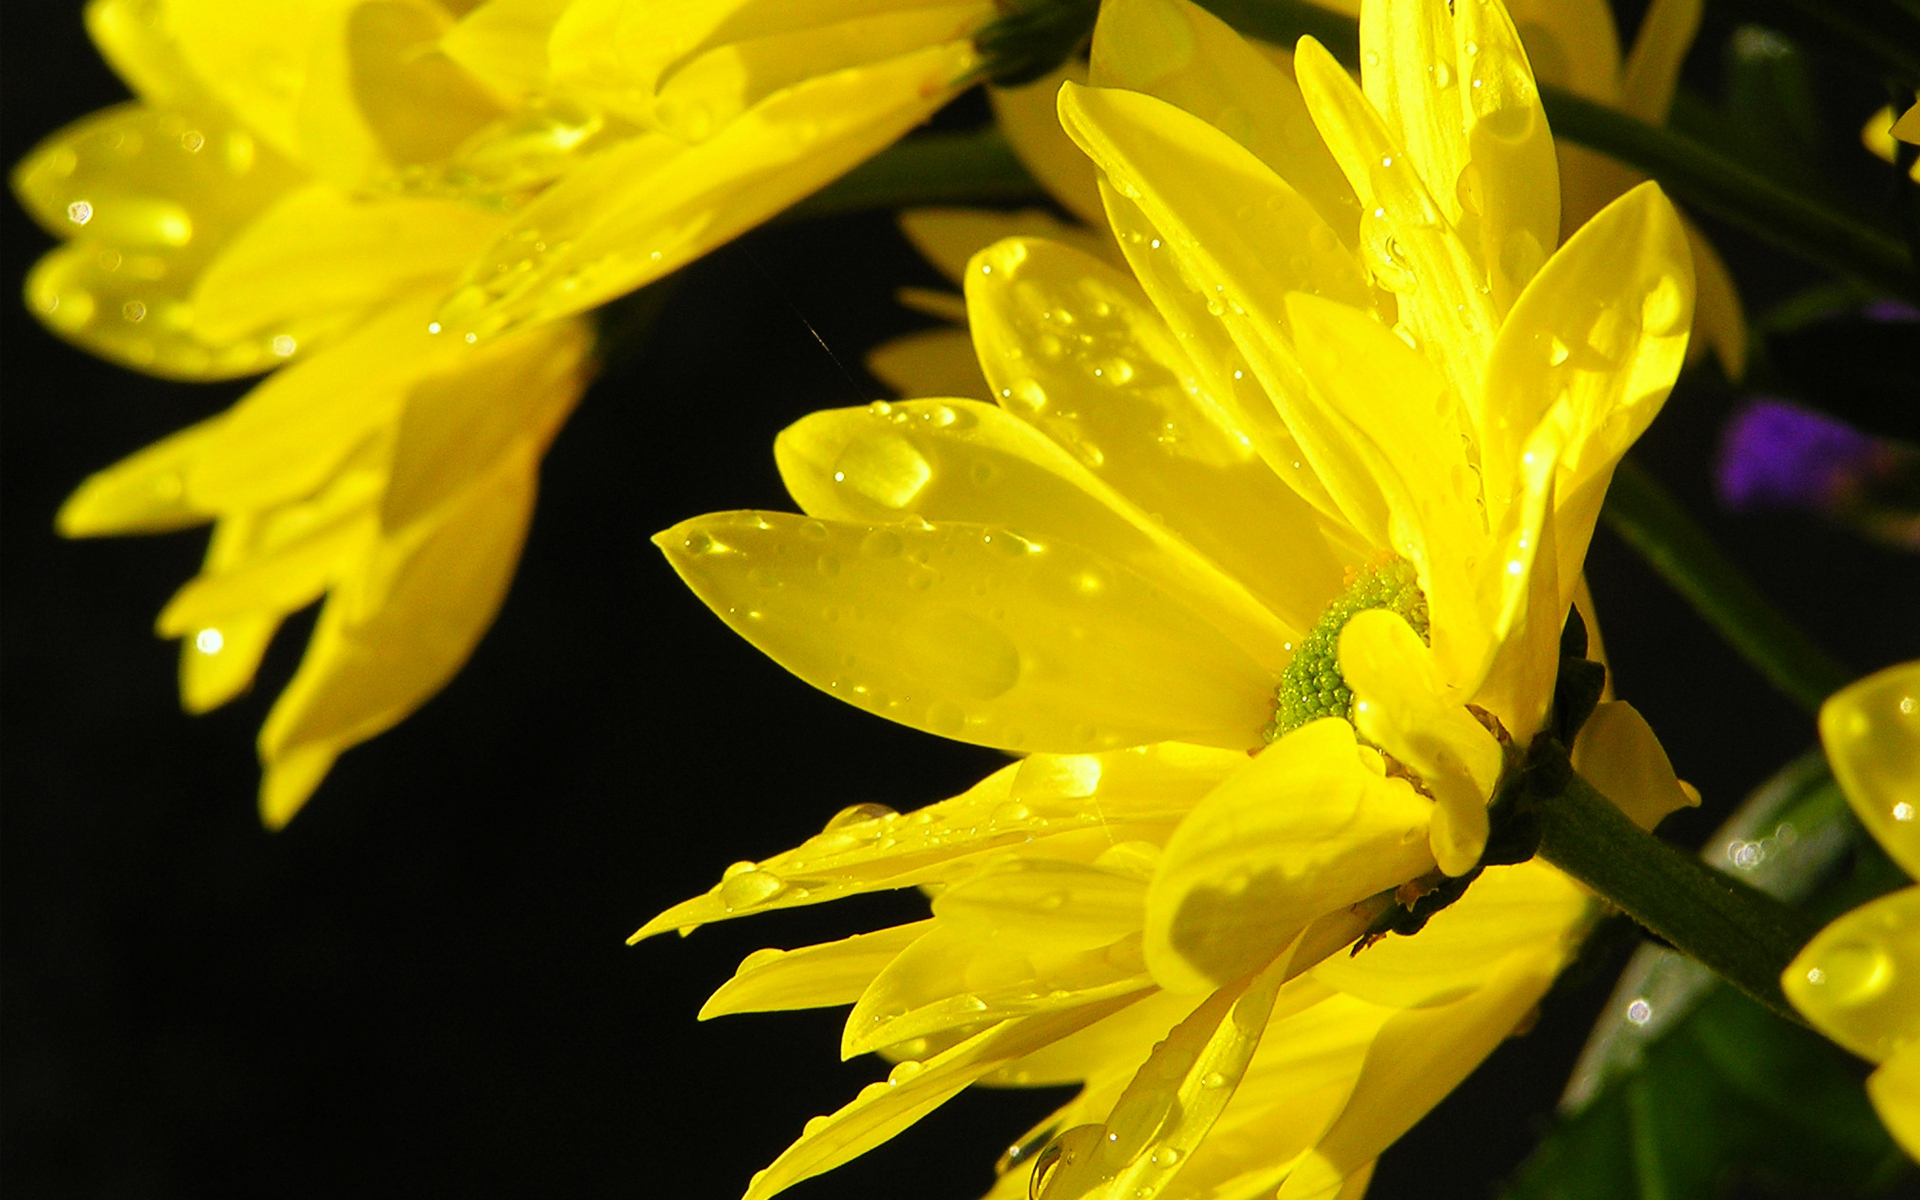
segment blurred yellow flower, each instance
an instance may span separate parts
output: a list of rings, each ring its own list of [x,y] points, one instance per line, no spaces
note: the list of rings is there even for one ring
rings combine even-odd
[[[65,243],[38,263],[26,285],[28,305],[58,334],[116,363],[167,377],[210,381],[282,368],[228,413],[169,438],[88,480],[60,514],[60,529],[74,537],[217,524],[204,571],[161,614],[159,632],[183,639],[182,702],[200,712],[244,691],[283,616],[328,595],[304,664],[262,729],[262,817],[275,827],[293,816],[342,750],[398,722],[456,672],[496,612],[519,554],[541,453],[585,385],[590,334],[576,313],[669,272],[810,192],[926,117],[979,65],[969,37],[994,11],[988,0],[943,3],[830,1],[800,9],[766,0],[654,3],[547,0],[280,0],[94,0],[85,11],[96,44],[139,97],[52,135],[15,170],[14,187],[28,209]]]
[[[1294,80],[1213,17],[1182,0],[1108,0],[1095,33],[1089,86],[1063,85],[1061,123],[1101,170],[1103,204],[1134,278],[1071,246],[1017,236],[976,256],[966,269],[967,317],[995,406],[955,398],[817,413],[781,434],[775,456],[802,513],[732,512],[689,520],[655,539],[684,580],[736,631],[809,683],[877,714],[936,734],[1029,755],[961,797],[905,817],[859,805],[791,853],[733,867],[711,892],[660,914],[637,937],[874,888],[922,886],[935,895],[932,920],[748,961],[707,1013],[855,1002],[842,1050],[895,1057],[893,1075],[806,1132],[749,1190],[763,1197],[869,1150],[972,1082],[1087,1084],[1041,1131],[1031,1186],[1048,1197],[1358,1192],[1378,1154],[1519,1024],[1569,954],[1590,911],[1584,892],[1546,864],[1489,868],[1420,932],[1344,958],[1337,951],[1480,863],[1489,803],[1509,755],[1542,728],[1586,545],[1614,463],[1659,407],[1684,357],[1693,291],[1684,233],[1657,188],[1637,187],[1552,253],[1560,228],[1552,142],[1512,24],[1492,0],[1388,0],[1363,14],[1364,91],[1314,42],[1301,43]],[[1651,732],[1627,705],[1606,705],[1575,750],[1584,771],[1646,825],[1687,799]]]
[[[1920,1160],[1920,887],[1909,887],[1857,908],[1829,924],[1796,956],[1780,980],[1787,997],[1817,1029],[1844,1047],[1880,1065],[1867,1082],[1869,1096],[1888,1129],[1908,1154]],[[1920,660],[1885,669],[1838,692],[1823,705],[1819,721],[1823,745],[1840,786],[1863,825],[1910,877],[1920,878]]]

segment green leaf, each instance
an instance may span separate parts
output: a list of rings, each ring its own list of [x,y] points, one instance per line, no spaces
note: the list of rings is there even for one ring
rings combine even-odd
[[[1792,1194],[1844,1197],[1886,1196],[1910,1173],[1910,1165],[1875,1118],[1862,1087],[1868,1067],[1809,1030],[1787,1023],[1727,986],[1716,986],[1668,1035],[1649,1049],[1641,1066],[1553,1131],[1525,1164],[1507,1194],[1508,1200],[1685,1200],[1722,1196],[1730,1183],[1747,1182]]]

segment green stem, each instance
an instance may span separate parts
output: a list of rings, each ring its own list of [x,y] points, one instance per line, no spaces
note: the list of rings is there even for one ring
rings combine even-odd
[[[902,140],[787,211],[785,219],[831,216],[854,212],[924,205],[960,205],[984,202],[1036,201],[1045,199],[1046,193],[1032,178],[996,127],[973,132],[923,134]]]
[[[1824,698],[1850,681],[1855,675],[1815,644],[1756,588],[1655,478],[1627,460],[1617,469],[1602,513],[1610,527],[1632,546],[1720,635],[1777,689],[1810,711],[1817,711]]]
[[[1555,134],[1609,155],[1652,176],[1675,197],[1742,228],[1788,252],[1835,271],[1911,299],[1920,299],[1920,277],[1907,247],[1898,236],[1777,183],[1717,151],[1670,129],[1653,126],[1562,89],[1541,83],[1541,101]],[[1358,61],[1357,22],[1300,0],[1200,0],[1203,5],[1247,35],[1286,46],[1309,33],[1349,66]]]
[[[1533,809],[1541,830],[1539,856],[1581,881],[1645,928],[1775,1012],[1799,1022],[1779,987],[1780,974],[1818,929],[1817,923],[1743,882],[1716,871],[1638,827],[1577,772],[1558,795],[1535,800]]]

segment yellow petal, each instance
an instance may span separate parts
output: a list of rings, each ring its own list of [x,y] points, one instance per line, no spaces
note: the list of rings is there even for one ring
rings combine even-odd
[[[1271,1196],[1303,1152],[1310,1149],[1347,1103],[1374,1037],[1395,1011],[1328,991],[1309,976],[1287,984],[1261,1043],[1231,1103],[1187,1163],[1174,1187],[1179,1194],[1242,1197]],[[1315,1002],[1284,1013],[1290,995],[1307,983],[1324,989]]]
[[[1619,701],[1599,704],[1578,733],[1572,755],[1573,767],[1642,828],[1651,832],[1668,813],[1700,804],[1698,794],[1689,792],[1677,779],[1667,755],[1650,726],[1631,705]]]
[[[192,631],[181,641],[179,683],[182,707],[189,713],[201,714],[230,701],[250,687],[260,662],[281,621],[279,614],[247,614],[225,618],[216,625]]]
[[[1841,690],[1823,704],[1820,715],[1821,738],[1833,770],[1854,811],[1877,840],[1911,877],[1920,878],[1920,660],[1884,669]]]
[[[1541,419],[1550,417],[1564,428],[1564,450],[1557,482],[1559,578],[1568,583],[1577,576],[1613,465],[1661,407],[1683,362],[1693,311],[1693,278],[1684,232],[1672,207],[1655,184],[1642,184],[1603,210],[1551,258],[1505,320],[1488,358],[1486,395],[1476,416],[1482,447],[1481,465],[1490,512],[1500,513],[1523,484],[1522,448]]]
[[[408,390],[418,378],[446,369],[473,351],[465,344],[427,334],[425,320],[432,298],[431,292],[418,292],[371,318],[335,345],[268,378],[223,417],[209,441],[186,466],[184,481],[189,502],[206,511],[263,508],[310,495],[376,433],[393,426]]]
[[[363,0],[326,13],[315,24],[294,114],[302,161],[321,176],[348,188],[391,176],[395,169],[431,164],[449,157],[463,143],[502,114],[493,95],[438,49],[438,40],[452,25],[452,16],[435,0]]]
[[[1506,6],[1526,48],[1527,56],[1537,78],[1612,107],[1619,97],[1620,44],[1613,14],[1607,0],[1511,0]]]
[[[710,997],[700,1011],[699,1020],[739,1013],[781,1011],[855,1003],[877,975],[903,950],[933,929],[935,922],[928,920],[892,927],[835,941],[786,951],[771,949],[756,951],[741,962],[733,977]]]
[[[1403,780],[1384,778],[1376,755],[1357,746],[1347,722],[1328,718],[1301,728],[1270,746],[1200,803],[1172,836],[1149,892],[1145,950],[1154,978],[1171,991],[1192,993],[1257,969],[1319,917],[1416,877],[1432,867],[1425,836],[1432,806]]]
[[[327,184],[313,184],[285,195],[232,238],[201,275],[191,296],[195,332],[206,341],[234,341],[262,332],[291,334],[303,348],[330,324],[358,316],[388,296],[397,286],[431,277],[436,283],[454,275],[493,238],[503,218],[470,206],[434,200],[400,199],[356,200]]]
[[[1040,209],[1005,212],[976,209],[913,209],[902,212],[899,221],[902,232],[934,268],[958,286],[966,279],[968,264],[974,255],[1007,238],[1032,238],[1064,243],[1097,258],[1112,249],[1104,237],[1067,223]],[[1068,141],[1069,150],[1084,164],[1086,159]],[[1050,94],[1047,111],[1051,120],[1054,109]],[[912,394],[931,395],[924,391]]]
[[[1071,543],[990,526],[826,522],[780,513],[732,513],[686,521],[654,539],[686,582],[733,629],[808,683],[875,713],[945,737],[1013,750],[1073,753],[1171,739],[1231,747],[1252,745],[1267,715],[1274,677],[1190,610],[1119,563]]]
[[[390,534],[425,516],[524,444],[543,449],[573,407],[585,386],[584,361],[591,347],[592,331],[584,320],[553,323],[479,348],[450,370],[422,378],[409,391],[399,417],[390,476],[380,513],[382,527]]]
[[[1086,1084],[1080,1095],[1062,1111],[1063,1117],[1043,1122],[1044,1127],[1058,1130],[1103,1118],[1138,1063],[1207,997],[1200,995],[1179,996],[1161,990],[1073,1034],[1007,1064],[982,1080],[986,1086],[1042,1086],[1067,1083]],[[1025,1172],[1021,1172],[1020,1198],[1027,1197]]]
[[[184,477],[190,465],[217,442],[222,417],[215,417],[177,432],[88,477],[63,504],[54,521],[59,532],[66,537],[102,536],[107,534],[164,532],[205,523],[213,516],[212,510],[195,507],[188,495]]]
[[[1912,1044],[1898,1051],[1868,1078],[1867,1086],[1868,1093],[1878,1115],[1894,1138],[1910,1157],[1920,1160],[1920,1044]]]
[[[737,864],[709,893],[674,906],[647,923],[631,940],[761,911],[823,902],[851,894],[958,880],[1018,845],[1053,859],[1091,862],[1117,844],[1139,839],[1161,840],[1198,800],[1246,761],[1243,753],[1163,743],[1100,755],[1033,755],[992,775],[962,795],[905,815],[859,805],[835,817],[822,832],[793,850],[756,863]]]
[[[1437,801],[1432,822],[1432,857],[1448,875],[1461,875],[1476,864],[1488,833],[1486,809],[1504,764],[1500,744],[1464,707],[1435,673],[1432,654],[1400,615],[1384,610],[1367,610],[1353,616],[1340,635],[1339,660],[1343,675],[1354,696],[1354,721],[1361,734],[1416,772]]]
[[[743,1200],[765,1200],[796,1183],[837,1167],[894,1137],[986,1073],[1007,1062],[1064,1037],[1124,1007],[1136,997],[1123,997],[1098,1004],[999,1023],[923,1062],[907,1061],[895,1066],[888,1080],[865,1087],[854,1100],[830,1116],[809,1121],[806,1132],[766,1169],[756,1174]]]
[[[1296,366],[1273,346],[1261,344],[1245,355],[1234,339],[1257,333],[1244,322],[1231,326],[1219,319],[1229,311],[1217,296],[1204,295],[1192,282],[1187,266],[1177,257],[1171,243],[1137,205],[1103,181],[1102,192],[1111,225],[1134,276],[1187,353],[1200,388],[1244,434],[1273,474],[1315,509],[1322,523],[1359,547],[1352,560],[1357,561],[1371,552],[1365,538],[1352,530],[1385,526],[1385,505],[1375,485],[1352,463],[1334,463],[1332,467],[1355,473],[1337,475],[1332,483],[1341,490],[1338,502],[1284,421],[1282,410],[1291,391],[1270,395],[1262,378],[1283,382],[1294,392],[1301,387]],[[1361,515],[1349,519],[1346,510],[1357,507]]]
[[[1042,1176],[1037,1169],[1033,1190],[1035,1200],[1083,1195],[1097,1187],[1110,1197],[1160,1193],[1195,1151],[1231,1099],[1259,1044],[1291,960],[1285,953],[1258,972],[1219,989],[1167,1036],[1143,1063],[1098,1132]]]
[[[325,769],[292,775],[283,786],[272,777],[277,766],[322,755],[329,760],[340,751],[391,727],[434,694],[463,664],[497,612],[517,561],[533,502],[537,455],[530,446],[472,484],[460,501],[443,507],[440,520],[416,523],[402,537],[385,539],[373,547],[362,570],[341,581],[324,605],[302,665],[277,702],[260,732],[260,754],[270,773],[262,793],[262,818],[275,828],[291,818]]]
[[[545,84],[548,70],[548,40],[555,24],[572,5],[572,0],[488,0],[465,14],[439,41],[440,49],[505,103],[515,103]]]
[[[1341,1115],[1280,1188],[1277,1200],[1289,1200],[1334,1192],[1340,1183],[1363,1169],[1470,1073],[1517,1025],[1545,992],[1564,961],[1558,944],[1548,951],[1515,953],[1488,970],[1487,982],[1474,994],[1451,1004],[1403,1011],[1390,1018],[1373,1044],[1352,1096]]]
[[[140,98],[153,106],[169,106],[189,100],[205,101],[204,88],[194,79],[167,25],[163,8],[149,0],[90,0],[83,11],[88,32],[103,58]]]
[[[1664,124],[1678,84],[1679,71],[1699,29],[1703,8],[1703,0],[1652,0],[1641,20],[1636,39],[1626,63],[1620,91],[1620,108],[1630,115],[1656,126]]]
[[[989,87],[987,93],[998,125],[1020,161],[1049,194],[1082,223],[1094,230],[1105,229],[1104,212],[1098,189],[1097,172],[1062,129],[1057,114],[1057,94],[1063,81],[1087,82],[1087,66],[1072,59],[1053,72],[1031,83],[1011,88]]]
[[[1703,345],[1712,349],[1728,378],[1737,382],[1743,378],[1747,357],[1749,335],[1738,290],[1726,265],[1712,245],[1692,222],[1683,222],[1695,270],[1697,299],[1695,313],[1694,342],[1689,357],[1698,357]]]
[[[1316,125],[1361,200],[1363,213],[1361,229],[1362,260],[1378,285],[1397,294],[1398,321],[1447,378],[1458,396],[1473,396],[1481,376],[1483,348],[1496,325],[1496,310],[1488,292],[1488,266],[1452,227],[1393,130],[1389,129],[1342,67],[1313,39],[1302,39],[1295,61],[1296,75]],[[1477,203],[1486,212],[1490,200]]]
[[[1469,994],[1485,982],[1489,965],[1520,949],[1555,947],[1570,955],[1595,908],[1591,895],[1555,868],[1536,860],[1518,865],[1490,867],[1474,880],[1461,900],[1433,915],[1417,935],[1391,936],[1353,955],[1333,955],[1313,969],[1313,977],[1359,999],[1397,1009],[1449,1004]]]
[[[161,636],[180,637],[251,614],[285,615],[318,599],[329,585],[363,556],[378,532],[374,513],[365,508],[348,519],[317,528],[304,538],[226,570],[205,572],[179,590],[162,611],[155,626]]]
[[[1454,6],[1429,4],[1421,0],[1372,0],[1361,6],[1359,33],[1362,56],[1361,82],[1365,96],[1410,157],[1413,166],[1448,220],[1459,226],[1463,216],[1461,176],[1469,160],[1468,130],[1471,114],[1466,83],[1460,76],[1477,65],[1472,60],[1462,63],[1454,41]]]
[[[580,311],[660,277],[753,226],[827,183],[916,125],[944,102],[975,61],[969,44],[932,47],[879,64],[815,78],[775,94],[699,145],[687,146],[663,135],[639,136],[593,157],[522,210],[501,238],[478,260],[439,318],[450,327],[486,334],[514,324]]]
[[[1302,369],[1310,384],[1290,423],[1306,445],[1345,445],[1342,456],[1364,465],[1386,499],[1389,516],[1385,544],[1415,564],[1432,609],[1435,633],[1470,642],[1486,638],[1469,570],[1486,525],[1476,497],[1477,478],[1465,455],[1458,400],[1431,362],[1360,309],[1296,293],[1286,298]],[[1309,436],[1302,427],[1310,422],[1316,431]]]
[[[1473,577],[1473,595],[1483,604],[1496,600],[1498,607],[1483,613],[1481,628],[1491,637],[1485,647],[1457,646],[1453,632],[1434,620],[1434,644],[1456,681],[1476,703],[1497,717],[1516,745],[1527,745],[1547,717],[1559,668],[1559,641],[1579,581],[1562,579],[1556,485],[1562,453],[1560,429],[1547,424],[1534,432],[1520,458],[1521,496],[1498,519]]]
[[[761,13],[738,13],[720,31],[667,67],[653,95],[649,116],[654,126],[684,142],[702,141],[772,94],[827,73],[866,66],[942,44],[964,44],[995,11],[987,0],[954,0],[948,3],[896,5],[862,13],[856,5],[838,5],[839,12],[816,10],[815,23],[805,23],[792,6],[760,5]]]
[[[316,47],[361,0],[289,0],[237,10],[232,0],[166,0],[166,20],[197,78],[257,134],[289,157],[300,157],[299,112]]]
[[[1909,107],[1889,129],[1890,135],[1899,140],[1914,144],[1920,144],[1920,102]]]
[[[873,349],[865,361],[866,369],[898,396],[961,396],[985,400],[991,393],[980,367],[971,336],[964,330],[944,328],[894,338]]]
[[[1042,431],[1146,516],[1143,529],[1170,533],[1245,584],[1290,628],[1292,642],[1341,587],[1341,570],[1306,501],[1286,486],[1254,451],[1234,412],[1207,393],[1177,341],[1129,278],[1103,263],[1062,245],[1025,239],[1001,243],[982,255],[966,281],[972,330],[991,385],[1002,406]]]
[[[1360,205],[1322,140],[1314,134],[1305,103],[1291,78],[1222,20],[1187,0],[1110,0],[1102,6],[1092,43],[1090,81],[1096,86],[1144,92],[1184,110],[1238,141],[1292,186],[1349,248],[1357,246]]]
[[[827,519],[879,523],[911,516],[927,520],[1003,525],[1030,539],[1066,541],[1132,569],[1221,631],[1271,672],[1283,669],[1299,628],[1278,620],[1231,575],[1195,553],[1143,507],[1135,505],[1040,432],[1002,409],[978,402],[929,400],[815,413],[783,431],[775,446],[782,477],[805,513]]]
[[[1074,949],[1047,938],[996,937],[977,928],[957,927],[946,921],[899,954],[880,971],[849,1014],[840,1046],[844,1058],[949,1032],[968,1033],[986,1023],[1069,1009],[1137,993],[1151,985],[1139,955],[1137,931],[1142,888],[1136,882],[1133,892],[1133,939],[1116,947],[1098,944]],[[1043,867],[1058,874],[1064,869]]]
[[[1854,1053],[1879,1063],[1920,1039],[1920,887],[1909,887],[1856,908],[1829,924],[1804,947],[1781,976],[1781,986],[1789,1001],[1822,1033]]]

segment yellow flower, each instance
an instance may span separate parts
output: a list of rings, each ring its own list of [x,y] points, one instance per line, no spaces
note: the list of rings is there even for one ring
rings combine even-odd
[[[1383,3],[1363,17],[1364,92],[1313,42],[1295,56],[1300,85],[1208,13],[1177,0],[1108,0],[1095,35],[1089,86],[1064,85],[1062,124],[1102,171],[1104,204],[1134,278],[1081,251],[1030,237],[999,242],[966,268],[967,316],[996,405],[931,399],[814,414],[780,435],[775,457],[804,515],[752,511],[695,518],[656,538],[680,575],[732,628],[813,685],[896,722],[1028,756],[957,798],[907,816],[856,805],[795,851],[730,868],[716,888],[651,920],[636,937],[871,889],[920,886],[934,895],[931,919],[824,945],[752,956],[705,1014],[853,1002],[842,1050],[895,1058],[892,1075],[804,1134],[749,1190],[764,1197],[881,1143],[970,1083],[1085,1085],[1040,1131],[1031,1184],[1043,1195],[1358,1194],[1376,1156],[1521,1022],[1576,943],[1590,908],[1580,888],[1539,862],[1477,870],[1507,740],[1523,746],[1543,724],[1588,537],[1613,464],[1662,402],[1685,353],[1692,287],[1684,233],[1656,188],[1635,188],[1559,250],[1553,148],[1514,28],[1491,0]],[[1582,768],[1645,825],[1687,800],[1645,722],[1620,704],[1603,706],[1574,750]],[[1413,935],[1339,955],[1377,922],[1407,931],[1469,881],[1463,897]],[[1030,1186],[1022,1169],[995,1194]]]
[[[1868,1093],[1883,1122],[1908,1154],[1920,1160],[1920,887],[1908,887],[1860,907],[1840,917],[1814,937],[1782,974],[1782,987],[1790,1001],[1822,1032],[1844,1047],[1880,1065],[1867,1082]],[[1885,669],[1838,692],[1823,705],[1819,720],[1823,744],[1839,784],[1860,821],[1910,877],[1920,878],[1920,718],[1920,660]]]
[[[169,438],[88,480],[60,514],[60,529],[73,537],[217,524],[204,571],[161,613],[159,633],[183,639],[182,702],[201,712],[244,691],[283,616],[328,595],[304,664],[262,729],[262,817],[277,827],[299,809],[340,751],[398,722],[456,672],[490,622],[509,582],[532,505],[538,459],[585,384],[588,329],[574,314],[674,269],[823,184],[937,109],[978,65],[969,36],[994,10],[986,0],[942,4],[827,2],[799,12],[772,2],[631,3],[501,0],[475,5],[422,0],[92,0],[86,20],[104,55],[140,97],[59,131],[19,166],[13,183],[27,208],[65,243],[35,266],[27,302],[56,333],[122,365],[175,379],[224,379],[283,367],[229,413]]]

